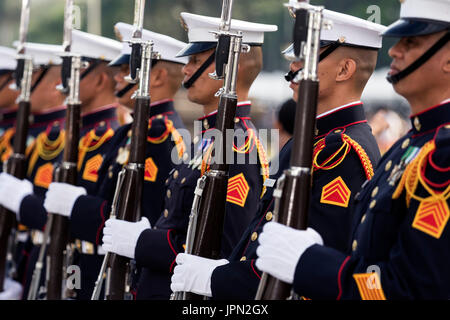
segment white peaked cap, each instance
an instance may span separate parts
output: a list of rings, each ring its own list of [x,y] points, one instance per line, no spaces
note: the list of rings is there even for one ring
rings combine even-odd
[[[188,44],[168,36],[147,30],[143,28],[142,35],[142,39],[146,41],[153,41],[153,50],[161,55],[161,60],[164,60],[174,62],[182,64],[186,64],[189,60],[185,57],[176,57],[176,54]],[[123,22],[119,22],[114,25],[116,35],[122,40],[122,45],[121,56],[127,55],[131,55],[131,49],[130,45],[126,40],[131,40],[134,29],[134,26]]]
[[[26,42],[25,45],[25,55],[28,55],[32,57],[33,63],[34,66],[45,65],[59,65],[63,62],[60,56],[63,52],[63,49],[61,45],[56,45],[36,43]],[[19,41],[16,41],[12,44],[16,47],[20,46],[19,45]]]
[[[16,59],[17,51],[13,49],[8,47],[0,46],[0,70],[15,70],[16,68],[17,63]]]
[[[178,56],[185,56],[208,50],[214,47],[218,40],[212,31],[218,32],[221,21],[221,19],[216,17],[212,17],[182,12],[181,14],[181,23],[187,32],[189,43],[185,48],[178,53]],[[240,20],[231,19],[230,31],[233,32],[241,31],[242,35],[243,43],[254,45],[261,45],[264,41],[264,32],[273,32],[278,30],[277,25],[272,25],[248,22]]]
[[[217,42],[215,35],[210,31],[219,31],[219,27],[221,22],[221,18],[205,16],[183,12],[181,14],[182,22],[187,29],[189,42]],[[232,19],[230,27],[232,32],[241,31],[243,32],[243,43],[254,44],[262,44],[264,41],[264,32],[273,32],[278,30],[277,25],[272,25],[248,22],[240,20]]]
[[[365,20],[349,15],[325,9],[323,12],[324,19],[330,20],[332,23],[331,29],[327,30],[321,30],[321,35],[320,39],[324,41],[339,41],[345,44],[353,45],[372,48],[382,48],[382,40],[381,33],[385,31],[387,27],[382,25]]]
[[[382,38],[381,34],[388,28],[380,24],[374,23],[349,15],[325,9],[323,11],[323,18],[331,22],[333,26],[329,30],[322,28],[320,35],[321,47],[329,45],[330,43],[338,41],[343,45],[351,46],[364,47],[378,49],[382,47]],[[291,44],[283,53],[288,60],[296,59],[293,51],[293,45]]]
[[[397,37],[418,36],[430,34],[446,30],[450,30],[450,0],[401,0],[400,19],[390,25],[383,35],[389,37]]]
[[[120,52],[122,48],[122,44],[118,41],[108,38],[84,32],[77,30],[72,30],[72,42],[71,51],[79,54],[83,57],[109,61],[113,60]]]
[[[432,20],[437,21],[450,22],[450,0],[402,0],[401,3],[400,18],[415,18]]]

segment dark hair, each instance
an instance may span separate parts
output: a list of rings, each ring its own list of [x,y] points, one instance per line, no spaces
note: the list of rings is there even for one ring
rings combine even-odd
[[[292,135],[294,130],[295,115],[296,107],[296,102],[292,99],[288,99],[279,107],[277,117],[279,122],[282,126],[285,131]]]

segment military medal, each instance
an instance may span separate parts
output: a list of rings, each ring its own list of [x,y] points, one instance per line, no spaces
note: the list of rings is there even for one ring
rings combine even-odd
[[[418,154],[420,150],[420,148],[418,147],[414,147],[410,146],[402,157],[399,163],[395,165],[388,179],[387,180],[389,184],[389,185],[394,186],[397,182],[402,176],[407,166]]]
[[[127,147],[121,147],[120,149],[119,147],[118,155],[116,159],[116,162],[122,165],[123,165],[128,161],[129,155],[129,151]]]

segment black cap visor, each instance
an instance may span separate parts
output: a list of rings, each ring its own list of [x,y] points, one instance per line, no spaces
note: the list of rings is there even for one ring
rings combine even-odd
[[[450,28],[450,22],[444,22],[421,19],[414,19],[401,19],[388,26],[388,29],[383,33],[383,37],[401,37],[418,36],[431,34],[445,30]]]
[[[178,57],[182,57],[191,55],[203,52],[209,50],[213,48],[216,48],[217,44],[217,42],[192,42],[194,43],[190,43],[175,56]]]
[[[129,64],[130,54],[121,54],[108,64],[109,67],[114,67],[119,66],[125,64]]]

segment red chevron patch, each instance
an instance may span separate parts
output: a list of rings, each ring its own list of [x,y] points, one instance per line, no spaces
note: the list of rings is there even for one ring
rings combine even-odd
[[[83,173],[82,178],[85,180],[93,182],[97,182],[98,176],[98,171],[103,161],[102,155],[98,154],[93,157],[89,159],[86,163]]]
[[[49,185],[52,181],[53,169],[53,165],[50,163],[46,163],[37,169],[36,174],[34,180],[34,184],[37,186],[42,187],[47,189]]]
[[[248,184],[243,173],[241,173],[233,177],[228,179],[227,194],[227,201],[243,207],[245,206],[246,199],[248,195],[250,189]]]
[[[151,157],[150,157],[146,159],[145,164],[145,171],[144,180],[153,182],[156,181],[156,180],[158,169],[156,165]]]
[[[347,207],[350,199],[351,192],[341,177],[340,176],[335,179],[329,183],[325,185],[322,189],[321,199],[320,202],[325,204],[329,204],[343,207]]]
[[[445,200],[441,199],[432,199],[428,200],[426,199],[421,202],[417,210],[412,226],[417,229],[435,238],[439,239],[448,221],[449,217],[449,209],[447,204]]]

